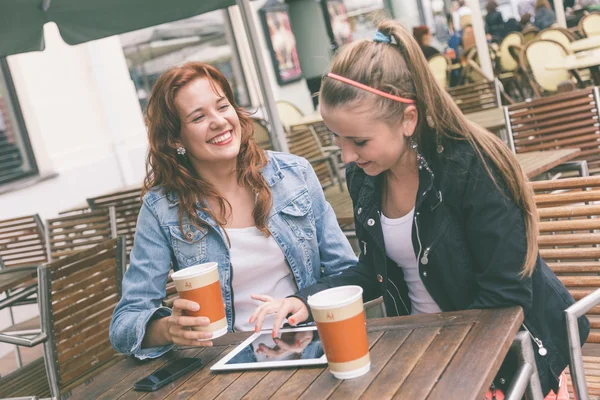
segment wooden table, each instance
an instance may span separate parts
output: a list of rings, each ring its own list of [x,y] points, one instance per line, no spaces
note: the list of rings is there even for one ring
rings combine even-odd
[[[466,114],[465,115],[466,118],[490,131],[496,131],[502,129],[506,127],[506,122],[503,109],[501,106],[496,108],[492,108],[477,112]]]
[[[103,371],[92,380],[84,383],[72,390],[71,399],[106,398],[186,399],[190,398],[213,399],[311,399],[385,399],[394,398],[415,400],[424,399],[480,399],[487,390],[507,353],[523,319],[523,314],[518,306],[510,309],[476,310],[370,320],[368,324],[372,367],[368,374],[356,379],[343,381],[335,379],[324,367],[293,369],[259,370],[244,372],[213,373],[208,369],[251,333],[235,333],[216,340],[214,347],[203,349],[198,348],[175,351],[159,359],[143,362],[128,358],[118,362]],[[152,393],[134,392],[131,387],[135,382],[177,357],[200,357],[206,365]]]
[[[576,70],[589,68],[594,85],[600,85],[600,49],[599,49],[588,52],[575,54],[566,56],[562,62],[554,64],[549,64],[544,67],[548,70]]]
[[[578,40],[574,41],[570,43],[570,49],[574,52],[578,52],[592,49],[596,48],[600,48],[600,36],[591,36],[591,37]]]
[[[517,159],[528,178],[532,178],[553,168],[563,163],[574,159],[581,153],[581,149],[575,149],[570,148],[566,149],[522,153],[516,154]]]

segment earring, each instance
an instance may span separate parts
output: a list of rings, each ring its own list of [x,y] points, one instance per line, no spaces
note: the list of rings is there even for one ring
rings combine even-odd
[[[176,150],[179,155],[185,155],[186,153],[186,149],[184,147],[180,146],[178,146]]]
[[[418,146],[416,142],[414,141],[412,137],[409,137],[409,143],[410,147],[418,153],[417,150]]]

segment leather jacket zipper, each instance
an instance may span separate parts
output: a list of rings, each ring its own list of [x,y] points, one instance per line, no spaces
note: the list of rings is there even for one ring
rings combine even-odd
[[[547,355],[547,350],[544,346],[542,341],[539,338],[535,337],[525,324],[526,323],[522,323],[522,327],[527,331],[535,344],[537,345],[538,349],[538,354],[543,357]]]

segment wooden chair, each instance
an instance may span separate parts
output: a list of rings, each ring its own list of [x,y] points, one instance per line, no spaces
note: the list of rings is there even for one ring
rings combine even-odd
[[[531,86],[536,96],[541,97],[547,94],[554,94],[558,91],[558,86],[561,82],[575,80],[581,88],[582,82],[578,73],[574,71],[560,70],[550,70],[546,69],[546,65],[550,62],[559,62],[567,57],[569,51],[561,44],[552,40],[545,40],[539,39],[526,44],[523,48],[520,57],[521,69],[525,71],[530,81]]]
[[[5,268],[22,267],[35,267],[48,261],[45,249],[44,227],[41,219],[38,214],[20,217],[0,220],[0,257]]]
[[[325,189],[332,186],[338,185],[341,191],[343,191],[343,179],[340,172],[335,155],[326,153],[321,146],[319,139],[309,125],[294,125],[291,130],[287,135],[288,148],[291,154],[295,154],[305,158],[311,163],[320,182],[322,187]]]
[[[254,131],[253,136],[255,141],[258,145],[260,147],[264,150],[273,150],[273,147],[269,133],[266,121],[262,119],[256,118],[252,118],[253,128],[254,126]]]
[[[448,92],[461,110],[465,114],[481,111],[487,109],[500,107],[502,105],[499,82],[496,80],[492,81],[486,81],[479,83],[470,84],[453,87],[448,89]]]
[[[45,228],[48,257],[50,261],[64,257],[76,251],[82,250],[91,247],[109,239],[117,237],[116,215],[114,206],[112,206],[107,209],[101,209],[94,211],[76,213],[72,212],[67,215],[56,218],[46,220]]]
[[[448,56],[441,54],[435,54],[428,59],[428,64],[437,82],[441,88],[445,89],[449,86],[450,74],[450,67],[452,63]]]
[[[515,153],[521,153],[566,148],[578,148],[583,150],[575,160],[580,161],[587,161],[587,166],[592,173],[600,170],[600,129],[598,125],[600,100],[598,88],[589,88],[517,104],[505,108],[505,114],[510,145]]]
[[[284,100],[280,100],[276,102],[277,109],[281,122],[286,128],[297,123],[305,115],[296,106],[289,102]]]
[[[540,39],[547,40],[552,40],[559,43],[566,49],[568,53],[571,53],[570,48],[570,43],[575,40],[574,35],[566,29],[561,27],[551,27],[541,31],[538,36]]]
[[[12,308],[20,305],[35,304],[37,295],[37,284],[35,280],[37,267],[42,264],[48,262],[44,232],[44,226],[38,214],[0,220],[0,286],[8,289],[3,291],[4,297],[2,306],[8,308],[11,325],[15,325],[14,313]],[[20,350],[16,348],[17,365],[21,364]]]
[[[579,315],[586,314],[590,320],[592,329],[586,343],[597,347],[600,341],[600,277],[600,177],[574,178],[532,182],[540,220],[540,235],[539,240],[540,254],[578,302],[574,307],[580,311]],[[600,357],[580,357],[577,365],[571,362],[571,372],[575,367],[580,377],[585,364],[589,393],[600,397]],[[573,307],[566,314],[573,316]],[[570,340],[573,340],[573,332],[569,332]]]
[[[524,40],[524,44],[526,44],[536,39],[540,31],[536,26],[530,25],[525,28],[521,33],[523,36]]]
[[[511,32],[504,38],[500,44],[497,52],[498,56],[496,64],[496,76],[508,91],[515,97],[515,93],[522,101],[526,98],[522,88],[522,81],[521,76],[522,72],[519,67],[518,59],[514,58],[510,51],[510,46],[522,46],[524,42],[524,38],[520,32]]]
[[[589,14],[588,14],[581,18],[578,24],[578,28],[579,32],[583,33],[587,37],[595,36],[600,34],[600,12],[594,12]]]
[[[39,301],[42,331],[35,338],[29,339],[0,334],[2,340],[31,347],[44,342],[44,357],[8,375],[0,380],[0,397],[35,396],[56,398],[67,397],[70,389],[88,380],[108,366],[121,359],[111,345],[109,339],[109,327],[113,310],[121,296],[121,285],[125,263],[125,244],[122,237],[105,241],[101,244],[39,267],[38,271],[39,293]]]
[[[132,188],[103,195],[87,199],[88,204],[92,210],[106,209],[112,206],[115,208],[117,232],[117,235],[125,237],[127,249],[127,259],[132,248],[136,229],[137,219],[141,206],[141,187]]]

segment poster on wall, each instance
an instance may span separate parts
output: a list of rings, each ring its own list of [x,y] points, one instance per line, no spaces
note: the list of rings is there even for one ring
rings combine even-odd
[[[278,83],[282,85],[298,80],[302,78],[302,73],[296,47],[295,37],[291,29],[288,11],[288,6],[275,0],[269,0],[260,11],[261,19],[265,33],[266,40],[274,67]]]
[[[328,32],[331,38],[334,49],[336,49],[352,41],[352,32],[343,0],[321,0]]]

